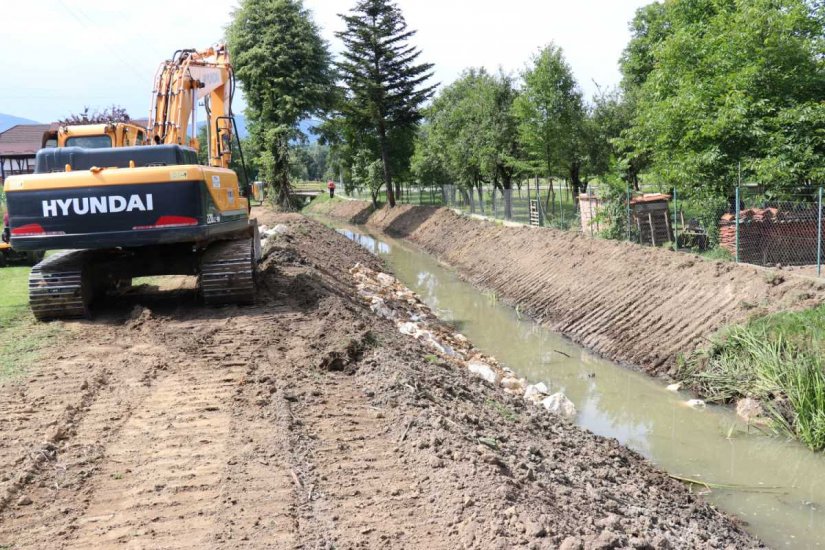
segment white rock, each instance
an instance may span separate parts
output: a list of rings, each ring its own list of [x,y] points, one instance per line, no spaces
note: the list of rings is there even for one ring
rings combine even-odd
[[[541,405],[550,412],[564,417],[569,419],[573,419],[577,413],[575,406],[572,401],[561,392],[557,392],[541,401]]]
[[[532,385],[528,385],[525,390],[524,399],[533,403],[537,404],[541,402],[548,393],[549,395],[549,390],[546,385],[542,382]]]
[[[501,380],[501,385],[504,389],[514,393],[522,393],[526,385],[526,381],[524,379],[520,379],[510,374]]]
[[[470,360],[467,365],[468,369],[473,373],[487,381],[494,384],[497,382],[497,375],[491,367],[485,363],[475,360]]]
[[[685,404],[689,407],[696,409],[703,409],[706,407],[706,403],[703,400],[699,399],[690,399],[685,402]]]
[[[391,286],[395,284],[395,278],[385,273],[378,273],[376,277],[377,280],[382,286],[387,287]]]
[[[764,412],[762,406],[756,399],[750,398],[744,398],[737,401],[736,406],[736,412],[738,416],[744,420],[749,422],[763,416]]]
[[[679,383],[674,383],[667,386],[666,387],[667,390],[673,392],[678,392],[681,388],[682,384],[681,382]]]
[[[268,231],[281,235],[286,235],[290,233],[290,231],[289,227],[283,224],[277,224],[272,228]]]
[[[398,325],[398,328],[401,333],[412,336],[418,336],[420,333],[420,329],[416,323],[408,322],[403,322]]]
[[[373,296],[371,299],[372,302],[369,308],[375,313],[381,317],[388,319],[393,319],[396,315],[394,311],[387,307],[383,299]]]

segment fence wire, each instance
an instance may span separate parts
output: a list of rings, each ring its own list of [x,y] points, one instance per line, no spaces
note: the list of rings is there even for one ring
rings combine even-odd
[[[665,193],[618,192],[592,185],[577,197],[565,185],[531,181],[504,191],[490,187],[470,189],[452,185],[403,187],[398,200],[402,204],[444,206],[490,218],[576,231],[585,236],[626,240],[644,245],[665,246],[678,250],[762,266],[812,266],[820,273],[825,251],[823,244],[823,220],[822,187],[815,187],[768,193],[760,186],[744,186],[736,190],[734,196],[716,206],[700,201],[683,201],[672,188]],[[371,194],[356,190],[350,195],[365,200],[371,199]],[[377,200],[385,200],[383,193]]]

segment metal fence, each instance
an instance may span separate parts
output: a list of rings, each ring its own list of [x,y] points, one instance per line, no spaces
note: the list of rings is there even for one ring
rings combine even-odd
[[[531,181],[504,191],[487,187],[472,190],[452,185],[403,187],[397,202],[404,204],[445,206],[489,218],[576,231],[586,236],[627,240],[641,244],[670,247],[676,250],[763,266],[803,266],[821,276],[824,255],[823,245],[823,187],[815,186],[782,191],[757,185],[747,185],[737,188],[729,198],[716,205],[699,200],[683,200],[674,189],[651,186],[638,193],[627,187],[624,193],[592,184],[576,198],[564,184]],[[369,193],[354,191],[351,196],[366,200],[371,198]]]

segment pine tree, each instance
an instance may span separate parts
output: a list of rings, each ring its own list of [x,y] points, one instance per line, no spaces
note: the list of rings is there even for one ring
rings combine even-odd
[[[417,31],[409,30],[399,7],[388,0],[360,0],[348,15],[340,15],[346,23],[346,30],[336,34],[344,43],[343,59],[338,65],[346,90],[341,112],[348,126],[364,145],[371,145],[380,156],[389,205],[394,207],[395,201],[392,166],[399,166],[399,158],[392,162],[391,156],[394,152],[408,164],[411,153],[415,127],[422,118],[421,106],[433,95],[436,85],[425,85],[432,75],[432,63],[416,63],[421,51],[407,42]]]

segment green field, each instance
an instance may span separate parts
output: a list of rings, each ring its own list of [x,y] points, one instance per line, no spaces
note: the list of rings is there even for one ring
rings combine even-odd
[[[28,371],[37,361],[43,348],[61,335],[62,329],[60,323],[37,323],[27,307],[27,281],[30,267],[4,267],[0,271],[0,323],[0,379],[12,376],[18,376]]]

